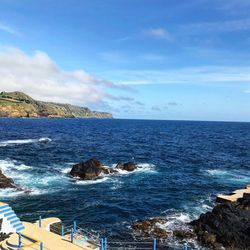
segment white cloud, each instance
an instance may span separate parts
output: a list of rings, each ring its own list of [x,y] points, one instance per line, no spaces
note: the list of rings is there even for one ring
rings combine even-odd
[[[10,26],[4,23],[0,22],[0,31],[3,31],[8,33],[12,35],[19,36],[22,34]]]
[[[157,39],[161,39],[165,40],[172,41],[172,37],[170,33],[165,29],[161,28],[153,28],[145,30],[143,32],[144,35]]]
[[[111,98],[113,97],[106,92],[106,88],[114,88],[118,86],[109,81],[97,79],[83,70],[66,71],[62,69],[45,53],[37,50],[33,55],[29,55],[18,49],[14,48],[8,48],[1,52],[0,53],[0,91],[22,91],[30,95],[34,98],[39,100],[60,102],[77,104],[82,105],[92,103],[101,103],[105,97]]]

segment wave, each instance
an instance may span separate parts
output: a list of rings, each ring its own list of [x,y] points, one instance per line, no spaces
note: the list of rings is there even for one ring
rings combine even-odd
[[[24,164],[22,163],[18,163],[17,161],[13,160],[0,160],[0,169],[5,173],[9,173],[13,170],[17,170],[22,171],[30,169],[32,169],[32,167]]]
[[[35,139],[23,139],[11,140],[1,141],[0,143],[0,147],[12,146],[17,145],[27,144],[36,143],[47,143],[52,141],[53,140],[47,137],[41,137],[43,138]]]
[[[26,165],[15,160],[5,159],[7,160],[0,160],[0,168],[4,174],[8,177],[12,178],[17,186],[21,187],[24,190],[18,191],[13,192],[13,189],[4,189],[0,190],[0,196],[5,197],[10,197],[22,195],[39,195],[44,194],[49,192],[53,192],[63,188],[62,183],[63,179],[67,180],[67,177],[61,174],[57,174],[53,173],[53,172],[49,174],[46,172],[38,175],[34,168]]]
[[[209,169],[205,171],[206,175],[209,175],[215,177],[213,178],[218,178],[221,180],[225,183],[239,183],[246,184],[250,182],[250,174],[246,173],[246,171],[230,170],[211,169]]]

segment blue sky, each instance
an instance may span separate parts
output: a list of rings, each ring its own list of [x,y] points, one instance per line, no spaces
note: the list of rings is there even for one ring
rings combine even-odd
[[[0,0],[0,84],[1,90],[11,91],[16,90],[24,91],[38,99],[71,103],[111,112],[118,118],[209,120],[250,121],[250,1],[246,0],[127,0],[63,0],[59,1],[43,0]]]

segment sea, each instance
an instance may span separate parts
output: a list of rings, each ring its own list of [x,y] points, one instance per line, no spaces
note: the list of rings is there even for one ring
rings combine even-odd
[[[10,189],[0,190],[0,200],[9,203],[21,219],[27,221],[36,221],[39,216],[46,217],[60,217],[64,223],[69,225],[76,221],[78,226],[113,241],[130,240],[140,236],[132,230],[131,226],[135,221],[158,217],[166,218],[165,229],[171,232],[176,229],[183,229],[187,227],[189,222],[213,208],[216,195],[222,193],[229,193],[233,190],[241,188],[250,183],[250,123],[220,122],[136,120],[110,119],[28,119],[1,118],[0,123],[0,168],[4,174],[12,178],[25,191],[14,191]],[[139,168],[133,172],[127,172],[123,171],[91,181],[82,181],[70,177],[69,172],[73,164],[90,159],[94,156],[106,166],[113,167],[118,163],[132,161],[138,164]],[[180,249],[182,243],[173,238],[166,241],[166,249]],[[198,243],[192,240],[188,243],[192,249],[203,249]]]

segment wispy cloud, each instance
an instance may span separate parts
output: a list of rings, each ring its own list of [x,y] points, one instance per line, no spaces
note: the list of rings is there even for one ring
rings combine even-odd
[[[8,33],[12,35],[19,36],[21,36],[21,33],[9,25],[0,21],[0,31],[3,31]]]
[[[171,106],[178,106],[180,104],[176,102],[170,102],[166,105]]]
[[[250,30],[250,18],[243,18],[245,19],[228,20],[224,21],[206,22],[202,22],[190,24],[186,24],[182,26],[180,26],[179,31],[180,33],[189,34],[199,34],[221,32],[230,32],[245,31]]]
[[[122,53],[118,51],[109,51],[107,52],[101,52],[99,55],[101,59],[110,63],[126,63],[127,61],[127,60],[126,56]]]
[[[143,29],[143,34],[146,36],[157,39],[168,40],[166,41],[171,41],[173,40],[172,36],[166,29],[162,28],[152,28],[144,30]]]
[[[110,88],[118,88],[115,84],[109,81],[101,80],[87,73],[86,71],[79,69],[68,71],[62,69],[45,53],[41,51],[36,51],[32,56],[18,49],[14,48],[9,48],[2,51],[0,51],[0,83],[1,91],[22,91],[28,93],[33,97],[40,100],[71,103],[80,105],[94,103],[104,103],[104,99],[112,99],[112,95],[109,94],[107,90]],[[124,100],[131,97],[118,97]]]
[[[157,112],[161,111],[161,109],[158,105],[154,105],[154,107],[153,105],[151,109],[154,111],[159,111]]]
[[[158,70],[138,70],[112,71],[113,78],[122,79],[117,81],[121,84],[133,84],[137,85],[144,84],[176,84],[180,83],[193,84],[210,84],[217,83],[226,84],[230,83],[245,84],[250,82],[250,67],[230,66],[199,66],[195,67],[190,67],[174,69]]]

